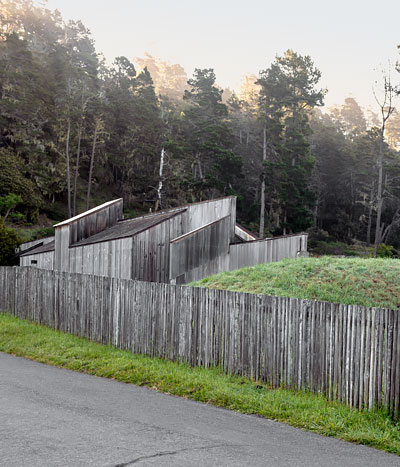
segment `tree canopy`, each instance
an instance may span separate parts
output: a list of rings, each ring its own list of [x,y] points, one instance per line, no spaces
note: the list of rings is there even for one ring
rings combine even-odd
[[[238,93],[218,86],[215,71],[210,68],[196,68],[192,77],[188,77],[181,65],[167,62],[147,54],[133,62],[125,56],[116,57],[109,66],[97,50],[91,33],[81,21],[64,21],[60,14],[30,0],[2,0],[0,6],[0,197],[17,196],[17,210],[29,224],[36,223],[42,214],[54,219],[76,214],[96,204],[117,196],[123,196],[129,215],[234,193],[238,198],[238,220],[246,226],[265,235],[277,235],[305,230],[339,241],[374,243],[377,231],[381,232],[384,241],[400,248],[400,198],[399,113],[394,110],[383,131],[379,117],[366,113],[354,97],[347,97],[343,104],[321,111],[326,92],[320,85],[321,73],[310,57],[289,49],[255,75],[247,74]]]

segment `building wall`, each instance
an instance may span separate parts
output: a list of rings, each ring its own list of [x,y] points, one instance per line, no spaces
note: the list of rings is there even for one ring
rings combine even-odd
[[[127,279],[131,278],[132,237],[86,245],[79,247],[73,247],[69,248],[69,264],[70,272],[99,275],[101,276],[116,277]]]
[[[68,260],[70,272],[80,273],[140,280],[155,282],[169,282],[169,240],[182,234],[182,215],[178,214],[174,217],[164,221],[135,236],[69,248],[69,256]]]
[[[224,268],[228,263],[227,257],[229,253],[230,236],[231,216],[229,215],[219,220],[183,235],[171,241],[170,246],[170,281],[179,284],[190,282],[224,270]]]
[[[49,251],[51,252],[46,252],[34,255],[28,255],[20,257],[20,266],[32,266],[36,267],[40,269],[53,270],[54,268],[54,251]]]
[[[186,213],[184,212],[161,223],[133,237],[132,242],[132,267],[131,278],[134,279],[155,282],[160,282],[169,283],[170,250],[170,240],[171,240],[183,234],[183,225],[185,221],[184,216]]]
[[[115,224],[122,215],[122,200],[115,200],[57,225],[55,237],[55,251],[21,257],[21,265],[32,265],[32,259],[37,267],[79,273],[155,282],[187,283],[220,272],[288,258],[296,258],[298,251],[307,251],[307,235],[298,235],[234,244],[236,220],[236,197],[222,198],[186,206],[184,211],[176,210],[176,215],[134,236],[74,247],[70,247],[72,240],[77,241]]]
[[[200,228],[205,225],[218,220],[226,216],[230,216],[229,233],[231,241],[234,241],[236,220],[236,197],[228,197],[220,199],[207,201],[187,206],[187,210],[183,215],[183,233],[187,233]]]
[[[70,261],[69,246],[74,243],[87,238],[116,224],[118,219],[122,219],[123,199],[118,199],[109,202],[55,225],[55,250],[54,269],[62,271],[70,271],[69,259]]]
[[[69,241],[71,245],[81,240],[85,239],[110,227],[115,225],[118,221],[123,218],[123,199],[119,199],[114,201],[102,208],[100,207],[94,209],[99,209],[90,214],[84,212],[81,216],[77,216],[76,220],[71,220],[68,225],[70,226],[69,232],[70,236]]]
[[[299,251],[307,251],[307,234],[300,234],[294,235],[243,243],[230,245],[230,249],[228,270],[232,270],[264,263],[279,261],[285,258],[296,258]]]

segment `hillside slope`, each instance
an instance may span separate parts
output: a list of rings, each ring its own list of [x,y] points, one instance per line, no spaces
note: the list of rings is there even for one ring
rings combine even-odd
[[[400,308],[400,260],[389,259],[334,258],[326,256],[318,258],[304,258],[285,260],[275,263],[270,263],[219,274],[191,284],[190,285],[236,291],[319,300],[337,303],[362,305],[371,307]]]

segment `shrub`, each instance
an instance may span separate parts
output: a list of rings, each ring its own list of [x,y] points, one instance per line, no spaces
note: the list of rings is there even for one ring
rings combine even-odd
[[[14,230],[7,228],[2,224],[0,222],[0,265],[12,265],[16,264],[15,255],[15,251],[18,247],[20,243],[18,236]]]
[[[51,236],[53,236],[55,231],[53,227],[43,227],[35,230],[32,237],[33,240],[39,239]]]
[[[393,246],[391,245],[387,245],[383,243],[381,243],[378,247],[377,252],[377,256],[382,258],[389,257],[393,257],[395,254],[395,250]]]

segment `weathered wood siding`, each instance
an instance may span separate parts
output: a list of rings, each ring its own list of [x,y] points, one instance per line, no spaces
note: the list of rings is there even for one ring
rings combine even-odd
[[[170,244],[170,281],[177,283],[185,283],[202,278],[215,273],[223,271],[228,264],[228,259],[230,239],[231,216],[229,215],[172,240]]]
[[[32,268],[0,267],[0,309],[54,328],[138,353],[187,362],[192,365],[207,366],[221,366],[225,371],[264,381],[274,387],[285,386],[322,393],[329,399],[341,401],[351,407],[384,407],[395,415],[399,415],[400,395],[400,315],[398,310],[379,309],[287,298],[141,282],[105,277],[48,271]]]
[[[101,242],[72,248],[69,249],[69,256],[70,272],[122,278],[127,279],[131,279],[132,249],[132,237],[119,239],[105,242]]]
[[[21,252],[31,248],[37,245],[41,245],[42,244],[44,245],[49,243],[53,241],[56,238],[53,236],[49,237],[47,237],[27,242],[21,244],[18,250]]]
[[[205,225],[218,220],[226,216],[230,216],[230,226],[229,230],[230,240],[233,243],[235,235],[236,215],[236,197],[227,197],[216,200],[211,200],[186,206],[187,211],[183,215],[183,233],[188,233]]]
[[[254,234],[247,231],[243,228],[240,226],[236,224],[235,227],[235,236],[239,237],[242,240],[246,242],[257,240],[259,239]]]
[[[104,204],[65,221],[55,225],[55,261],[54,266],[56,270],[65,271],[70,271],[69,259],[69,246],[79,241],[87,238],[103,230],[116,224],[119,219],[122,219],[123,201],[121,198]]]
[[[55,235],[55,241],[54,264],[54,270],[64,271],[69,272],[69,241],[70,235],[69,231],[70,225],[64,225],[56,228]]]
[[[289,257],[294,258],[299,250],[306,251],[307,235],[292,236],[229,245],[235,239],[236,217],[236,197],[228,197],[189,205],[170,219],[165,220],[129,238],[114,239],[91,244],[70,247],[74,244],[116,224],[122,216],[122,199],[110,202],[56,225],[53,266],[55,270],[157,282],[185,283],[205,277],[211,274]],[[45,268],[50,268],[49,256],[47,252],[38,262]],[[250,235],[241,229],[246,240]],[[26,265],[32,264],[25,259],[21,264]]]
[[[54,270],[54,250],[49,252],[45,252],[35,255],[28,255],[20,257],[20,266],[34,266],[41,269],[50,270]]]
[[[87,238],[116,224],[118,220],[123,218],[123,201],[122,199],[114,201],[114,203],[89,215],[85,215],[70,224],[70,244],[72,244]]]
[[[272,238],[243,243],[234,244],[230,246],[228,270],[232,270],[264,263],[279,261],[285,258],[296,258],[299,251],[307,251],[307,234],[301,234]]]
[[[133,279],[154,282],[169,282],[170,250],[170,240],[181,235],[183,231],[184,212],[163,222],[133,237],[132,250],[132,272],[130,277]]]

